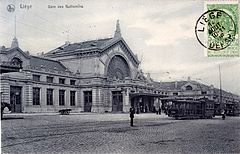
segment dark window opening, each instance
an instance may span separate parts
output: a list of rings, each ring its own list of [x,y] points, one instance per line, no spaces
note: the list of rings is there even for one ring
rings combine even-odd
[[[59,104],[60,106],[64,106],[65,104],[65,90],[59,90]]]
[[[188,85],[187,87],[186,85],[186,90],[192,90],[193,89],[192,86]]]
[[[174,93],[172,94],[174,95],[178,95],[178,93],[176,92]]]
[[[11,64],[14,65],[22,67],[22,62],[19,58],[15,57],[11,60]]]
[[[61,78],[59,78],[59,83],[61,84],[65,84],[65,79]]]
[[[33,88],[33,105],[40,105],[40,88]]]
[[[92,91],[84,91],[84,98],[85,102],[92,102]]]
[[[53,105],[53,89],[47,89],[47,105]]]
[[[47,76],[47,82],[49,83],[53,83],[53,79],[55,78]]]
[[[84,91],[84,112],[91,112],[92,102],[92,91]]]
[[[75,85],[76,80],[70,80],[70,85]]]
[[[40,81],[40,75],[33,75],[33,81]]]
[[[70,91],[70,106],[75,106],[75,93],[77,92],[73,91]]]

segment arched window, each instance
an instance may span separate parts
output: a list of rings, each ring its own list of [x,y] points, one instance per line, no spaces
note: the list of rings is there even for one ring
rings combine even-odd
[[[18,66],[22,66],[22,62],[19,58],[15,57],[11,60],[11,64],[14,65]]]
[[[193,89],[192,86],[188,85],[187,87],[186,85],[186,90],[190,90],[189,91]]]
[[[114,56],[111,60],[108,66],[107,73],[107,77],[112,78],[114,78],[122,80],[126,77],[130,77],[130,70],[128,65],[125,59],[122,57],[118,55],[116,56]]]

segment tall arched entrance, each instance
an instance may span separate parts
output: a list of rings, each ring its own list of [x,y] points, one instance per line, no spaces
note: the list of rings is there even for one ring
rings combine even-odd
[[[107,70],[107,77],[112,79],[123,80],[127,77],[131,78],[130,77],[130,69],[127,62],[126,61],[122,56],[117,55],[113,57],[112,58],[109,63]],[[116,112],[123,111],[123,95],[122,91],[113,91],[111,92],[112,96],[112,112]]]
[[[110,78],[122,80],[127,77],[130,77],[130,69],[127,62],[126,61],[122,56],[118,55],[117,55],[113,57],[112,58],[108,66],[107,73],[107,77]]]

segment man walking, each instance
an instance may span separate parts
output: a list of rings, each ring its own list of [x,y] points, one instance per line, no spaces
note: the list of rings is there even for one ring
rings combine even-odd
[[[134,114],[134,108],[131,107],[130,110],[130,126],[133,126],[133,122]]]

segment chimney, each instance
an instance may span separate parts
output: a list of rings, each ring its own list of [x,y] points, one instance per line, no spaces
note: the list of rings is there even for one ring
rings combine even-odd
[[[175,82],[175,87],[174,85],[175,89],[177,89],[178,82],[176,80]]]
[[[6,50],[5,46],[0,46],[0,51],[5,51]]]
[[[30,53],[29,51],[28,51],[25,52],[29,57]]]
[[[151,73],[146,73],[147,77],[146,78],[148,82],[152,82],[152,80],[150,74]]]
[[[70,41],[65,41],[65,44],[66,46],[70,44]]]
[[[210,87],[212,89],[214,89],[214,85],[211,84]]]

